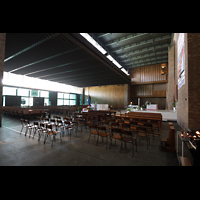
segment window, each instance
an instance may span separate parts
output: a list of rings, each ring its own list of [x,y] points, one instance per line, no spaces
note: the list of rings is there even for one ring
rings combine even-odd
[[[76,100],[70,100],[70,105],[76,105]]]
[[[40,97],[50,98],[49,97],[49,91],[40,91]]]
[[[15,97],[16,93],[16,89],[18,89],[13,87],[8,87],[4,86],[3,89],[3,95],[14,95]]]
[[[64,93],[66,94],[64,94],[64,99],[69,99],[69,94]]]
[[[70,94],[70,99],[76,99],[76,95],[74,94]]]
[[[17,96],[29,96],[29,89],[25,89],[19,88],[17,92]]]
[[[63,94],[65,93],[57,93],[57,98],[63,98]]]
[[[63,105],[63,99],[57,99],[57,103],[58,107],[59,105]]]
[[[69,102],[69,100],[65,100],[64,98],[64,105],[70,105]]]

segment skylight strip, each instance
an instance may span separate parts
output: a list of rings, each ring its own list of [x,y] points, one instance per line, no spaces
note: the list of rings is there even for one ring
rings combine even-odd
[[[105,55],[106,51],[103,47],[96,42],[88,33],[80,33],[80,35],[81,35],[86,39],[95,47],[104,55]],[[112,62],[127,75],[129,75],[125,69],[110,55],[108,54],[106,57]]]

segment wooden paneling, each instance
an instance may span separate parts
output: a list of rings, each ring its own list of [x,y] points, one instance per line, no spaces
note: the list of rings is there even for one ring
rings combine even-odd
[[[93,103],[97,102],[100,104],[109,104],[109,106],[113,106],[115,108],[113,109],[123,108],[124,106],[124,85],[106,85],[108,86],[103,86],[89,87],[85,89],[85,95],[88,95],[88,93],[91,97],[91,103]]]
[[[130,88],[130,96],[133,97],[166,97],[166,83],[162,83],[160,84],[151,84],[135,85],[131,85]]]
[[[130,72],[131,82],[133,84],[143,84],[150,83],[163,82],[167,82],[167,72],[165,75],[161,75],[161,64],[153,64],[155,65],[141,66],[143,67],[134,68],[130,69],[129,74]],[[163,63],[166,67],[166,73],[168,70],[168,63]]]

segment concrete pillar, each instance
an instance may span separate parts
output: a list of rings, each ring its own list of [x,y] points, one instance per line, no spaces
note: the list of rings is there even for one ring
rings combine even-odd
[[[82,95],[82,105],[85,105],[85,88],[83,88]]]
[[[6,35],[6,33],[0,33],[0,128],[2,125],[2,85],[3,87],[2,81],[3,77],[4,65],[5,49]]]
[[[174,44],[170,47],[168,47],[168,83],[166,85],[166,107],[168,107],[168,110],[172,110],[173,108],[172,103],[174,102],[175,96],[175,43],[172,43]]]

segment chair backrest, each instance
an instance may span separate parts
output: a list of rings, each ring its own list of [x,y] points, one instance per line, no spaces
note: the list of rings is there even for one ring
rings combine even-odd
[[[137,132],[139,132],[137,133],[142,132],[146,134],[146,128],[144,127],[137,127]]]
[[[70,125],[70,122],[66,121],[63,123],[66,125]]]
[[[33,121],[34,125],[38,125],[38,122],[34,122]]]
[[[128,136],[132,136],[132,131],[128,130],[122,130],[122,134]]]
[[[119,127],[119,123],[117,122],[113,122],[112,124],[111,122],[111,127]]]
[[[132,121],[130,121],[130,125],[133,126],[137,126],[138,124],[138,122]]]
[[[150,123],[144,123],[144,126],[150,128],[152,128],[152,124]]]
[[[97,126],[98,128],[97,124],[91,124],[89,125],[90,131],[92,129],[96,129],[97,131]]]
[[[54,122],[55,124],[55,117],[54,119],[50,119],[50,122]]]
[[[111,128],[111,133],[114,134],[112,133],[117,133],[121,134],[122,129],[121,128],[117,128],[113,127],[115,128]]]
[[[50,124],[48,124],[46,125],[47,129],[52,129],[52,125]]]
[[[129,128],[130,130],[130,124],[124,123],[122,124],[122,128]]]
[[[62,124],[62,120],[60,119],[58,119],[57,122],[58,124]]]
[[[100,126],[99,125],[98,130],[106,131],[106,127],[104,126]]]

